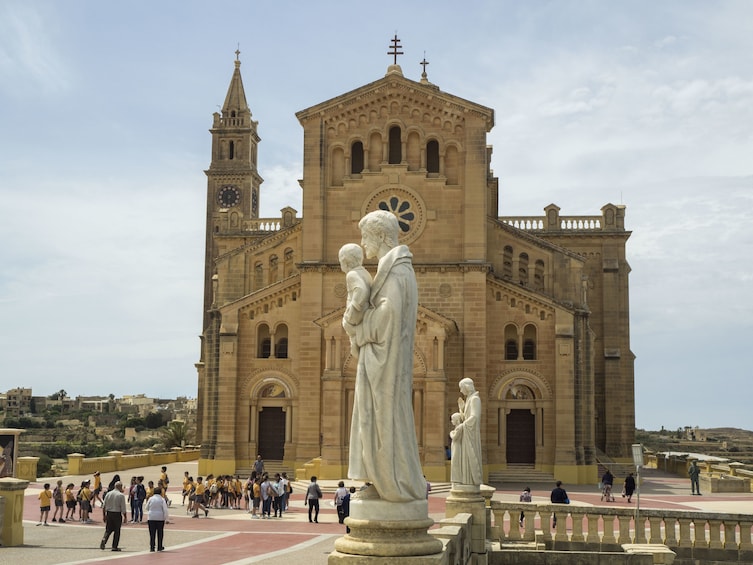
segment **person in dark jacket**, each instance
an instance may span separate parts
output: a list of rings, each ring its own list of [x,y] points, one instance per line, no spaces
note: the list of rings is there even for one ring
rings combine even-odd
[[[636,488],[636,483],[634,478],[633,473],[629,473],[624,482],[624,488],[623,497],[627,497],[627,502],[629,503],[631,502],[631,498]]]
[[[552,491],[550,497],[551,502],[557,504],[569,504],[570,502],[567,493],[563,487],[562,489],[562,482],[558,480],[555,487]],[[553,514],[553,519],[552,528],[556,528],[557,519],[556,514]]]

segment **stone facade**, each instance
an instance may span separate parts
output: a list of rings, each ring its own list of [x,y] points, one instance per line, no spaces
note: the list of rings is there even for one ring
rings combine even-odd
[[[486,138],[494,123],[493,110],[442,91],[424,75],[418,82],[405,77],[397,64],[376,81],[297,113],[304,131],[303,212],[284,207],[278,219],[258,218],[261,178],[257,169],[257,122],[251,118],[237,61],[222,111],[214,114],[211,163],[208,171],[204,321],[198,373],[198,419],[202,449],[200,473],[226,473],[250,466],[257,453],[295,470],[316,457],[321,477],[345,477],[356,363],[341,325],[346,290],[337,252],[344,243],[361,241],[356,222],[377,207],[393,211],[400,221],[402,240],[411,248],[420,296],[414,356],[413,408],[421,460],[428,480],[448,481],[445,449],[460,378],[472,377],[484,401],[482,437],[485,473],[505,469],[509,464],[529,465],[571,483],[596,482],[595,449],[628,462],[634,435],[633,357],[629,343],[628,265],[625,254],[624,206],[606,204],[596,216],[566,217],[552,204],[541,217],[499,217],[498,181],[490,167],[492,150]],[[365,263],[373,276],[375,262]]]

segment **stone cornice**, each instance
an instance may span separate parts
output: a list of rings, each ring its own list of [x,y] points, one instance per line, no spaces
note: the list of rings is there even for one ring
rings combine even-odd
[[[489,108],[441,91],[433,85],[416,82],[399,75],[392,74],[371,83],[296,113],[297,117],[302,125],[311,118],[325,118],[325,121],[337,121],[355,114],[360,114],[373,105],[387,102],[399,98],[415,106],[424,106],[429,113],[442,115],[455,120],[464,121],[466,113],[473,113],[486,121],[488,131],[494,126],[494,111]]]

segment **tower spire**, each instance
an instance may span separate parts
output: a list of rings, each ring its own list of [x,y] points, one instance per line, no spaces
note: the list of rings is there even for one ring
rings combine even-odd
[[[235,67],[222,109],[223,118],[231,116],[234,111],[237,117],[245,116],[251,117],[251,113],[248,106],[240,71],[241,62],[239,58],[240,53],[239,47],[235,52],[236,58],[234,62]]]

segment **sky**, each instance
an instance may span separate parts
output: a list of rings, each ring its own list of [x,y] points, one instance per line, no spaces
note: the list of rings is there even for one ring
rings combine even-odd
[[[748,229],[753,209],[753,1],[647,1],[391,1],[363,4],[346,1],[200,1],[2,0],[0,8],[0,392],[21,385],[41,396],[65,389],[69,395],[142,393],[158,397],[196,396],[201,325],[206,179],[210,158],[212,114],[223,104],[238,48],[246,95],[260,134],[261,217],[276,217],[287,204],[301,211],[302,131],[294,113],[383,77],[392,60],[387,52],[396,33],[404,53],[398,60],[406,77],[419,81],[425,55],[429,80],[446,92],[495,109],[495,126],[487,140],[494,148],[492,167],[500,185],[500,215],[542,215],[545,206],[555,202],[563,215],[597,215],[606,203],[625,204],[629,238],[631,347],[635,357],[636,427],[652,430],[689,426],[752,428],[753,336],[753,231]]]

